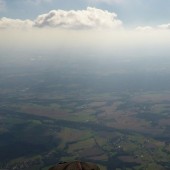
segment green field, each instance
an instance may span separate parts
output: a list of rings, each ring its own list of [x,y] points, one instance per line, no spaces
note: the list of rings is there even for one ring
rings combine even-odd
[[[138,170],[142,169],[155,170],[165,170],[170,168],[169,162],[170,158],[169,130],[170,118],[170,108],[168,104],[170,98],[159,93],[154,92],[150,93],[141,93],[112,94],[94,95],[90,94],[80,99],[73,99],[62,96],[51,99],[45,99],[33,98],[25,99],[25,95],[17,100],[6,98],[6,101],[1,102],[0,111],[0,121],[1,125],[0,132],[0,153],[1,167],[5,167],[9,168],[16,167],[19,169],[37,169],[37,167],[43,170],[56,163],[62,161],[81,160],[93,162],[97,163],[102,169],[108,169],[112,167],[116,169],[131,169]]]
[[[68,64],[55,66],[55,62],[49,60],[50,67],[46,62],[39,67],[35,64],[25,62],[24,67],[4,67],[4,71],[0,73],[0,169],[17,170],[33,170],[35,169],[46,170],[51,166],[62,161],[66,161],[79,160],[93,162],[99,165],[102,170],[166,170],[170,169],[170,105],[169,74],[161,73],[155,76],[154,72],[134,72],[128,64],[123,62],[120,68],[116,67],[117,64],[113,62],[103,66],[106,70],[102,74],[102,69],[94,63],[80,63],[76,67],[78,71],[75,71],[75,63],[70,60]],[[121,70],[126,68],[128,70],[123,72]]]

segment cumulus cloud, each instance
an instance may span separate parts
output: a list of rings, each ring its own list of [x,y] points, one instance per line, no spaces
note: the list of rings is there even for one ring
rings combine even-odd
[[[165,29],[169,30],[170,30],[170,23],[166,24],[163,24],[158,26],[159,29],[162,29],[167,30]]]
[[[166,24],[165,24],[154,26],[156,27],[146,26],[138,26],[135,30],[139,31],[150,32],[156,31],[160,31],[163,30],[161,31],[166,30],[170,30],[170,23]]]
[[[13,19],[8,18],[4,17],[0,19],[0,29],[11,29],[9,28],[20,29],[31,28],[33,24],[34,23],[30,20],[27,20]]]
[[[47,13],[37,16],[35,20],[31,20],[27,19],[27,20],[16,19],[6,18],[7,17],[0,18],[0,29],[31,29],[35,28],[39,29],[44,28],[56,28],[68,30],[90,30],[88,29],[95,30],[122,30],[126,31],[126,30],[123,26],[122,21],[118,19],[117,15],[113,12],[110,12],[106,10],[97,9],[97,8],[88,7],[87,9],[83,10],[68,10],[70,11],[62,10],[54,10],[50,11]],[[154,26],[139,26],[133,29],[132,30],[132,31],[137,32],[146,32],[165,31],[165,32],[170,30],[170,23],[166,24],[165,24]],[[51,0],[36,0],[40,2],[44,1],[53,1]],[[2,1],[3,2],[4,1],[0,0],[0,5]]]
[[[53,10],[48,13],[40,15],[33,21],[29,20],[12,19],[4,17],[0,19],[0,29],[13,28],[19,29],[35,27],[40,28],[46,27],[53,28],[75,29],[117,29],[122,28],[122,22],[118,19],[116,14],[112,12],[105,11],[100,9],[89,7],[85,10],[76,10],[78,11],[72,10],[68,11],[60,10]]]
[[[139,26],[135,29],[138,31],[145,31],[149,32],[154,30],[154,28],[150,26]]]
[[[120,28],[122,27],[122,22],[118,19],[116,14],[107,11],[103,11],[103,10],[90,7],[89,7],[85,10],[77,10],[79,11],[72,10],[68,11],[60,10],[53,10],[46,14],[45,14],[38,16],[35,22],[34,26],[37,27],[52,27],[57,28],[76,29],[86,29],[107,28],[111,29]]]

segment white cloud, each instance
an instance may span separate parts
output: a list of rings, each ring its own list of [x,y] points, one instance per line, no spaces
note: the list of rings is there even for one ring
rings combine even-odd
[[[110,29],[121,28],[122,26],[122,22],[118,19],[117,18],[117,14],[106,11],[103,11],[103,10],[90,7],[89,7],[85,10],[77,10],[79,11],[72,10],[68,11],[60,10],[53,10],[46,14],[45,14],[38,16],[35,22],[34,26],[37,27],[52,27],[72,29],[99,29],[97,28],[101,29],[105,28]]]
[[[167,30],[165,29],[169,30],[170,30],[170,23],[166,24],[158,25],[159,30],[160,29],[162,29]]]
[[[37,16],[37,18],[33,21],[28,19],[26,20],[17,19],[5,18],[7,17],[0,18],[0,29],[31,29],[35,28],[39,29],[44,28],[56,28],[68,30],[78,30],[76,29],[85,30],[111,30],[109,31],[116,30],[122,30],[126,31],[126,30],[123,26],[122,21],[118,19],[116,14],[113,12],[108,12],[108,11],[90,7],[86,8],[88,9],[82,10],[72,10],[68,11],[64,10],[53,10],[48,12],[48,13]],[[131,29],[131,31],[136,32],[148,32],[150,33],[159,31],[164,32],[169,32],[170,28],[170,23],[166,24],[165,24],[154,26],[139,26],[133,29]],[[38,0],[39,2],[42,1],[52,1],[50,0]],[[0,5],[2,1],[3,0],[0,0]]]
[[[138,31],[145,31],[150,32],[154,30],[154,28],[150,26],[139,26],[135,29]]]
[[[4,11],[6,8],[6,4],[4,0],[0,0],[0,11]]]
[[[47,27],[51,28],[78,29],[84,29],[82,30],[89,29],[101,29],[99,30],[106,29],[112,29],[110,30],[118,29],[122,28],[122,22],[118,19],[116,14],[96,8],[89,7],[85,10],[76,10],[78,11],[72,10],[68,11],[60,10],[53,10],[48,13],[41,15],[38,16],[35,20],[35,21],[28,20],[12,19],[4,17],[0,19],[0,29],[5,29],[12,28],[19,29],[36,27],[38,28]]]
[[[159,31],[170,30],[170,23],[166,24],[164,24],[152,27],[150,26],[139,26],[134,30],[139,31],[148,32]]]
[[[0,29],[9,29],[11,28],[16,29],[20,29],[31,28],[33,24],[34,23],[30,20],[24,20],[16,19],[12,19],[4,17],[0,19]]]

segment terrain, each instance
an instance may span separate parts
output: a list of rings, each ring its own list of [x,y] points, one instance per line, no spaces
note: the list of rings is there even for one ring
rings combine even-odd
[[[132,62],[123,59],[111,60],[106,62],[100,61],[96,62],[89,58],[79,61],[70,59],[67,63],[61,59],[54,62],[54,58],[48,64],[43,56],[22,61],[18,64],[14,64],[15,61],[1,63],[0,80],[0,169],[21,170],[32,170],[37,169],[46,170],[51,166],[59,162],[64,161],[79,160],[93,162],[99,165],[102,170],[109,170],[113,169],[120,170],[166,170],[170,169],[170,90],[169,86],[170,80],[167,68],[167,62],[157,65],[150,60],[144,62],[139,59]]]

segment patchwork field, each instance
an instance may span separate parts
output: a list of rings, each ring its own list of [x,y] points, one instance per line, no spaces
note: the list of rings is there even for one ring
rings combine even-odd
[[[152,72],[134,72],[130,65],[126,65],[128,69],[121,73],[114,62],[110,63],[109,70],[102,73],[102,69],[93,63],[84,64],[83,62],[76,65],[78,71],[75,71],[75,63],[70,60],[68,64],[62,65],[55,65],[51,60],[48,67],[46,63],[39,65],[26,62],[24,66],[15,67],[3,66],[4,70],[0,74],[0,169],[15,170],[48,170],[49,167],[59,162],[64,161],[79,160],[93,162],[99,165],[102,170],[170,170],[170,103],[169,74],[161,73],[156,75]],[[103,67],[107,69],[107,64],[103,62]],[[122,69],[126,68],[122,60]],[[161,78],[161,82],[158,78]]]
[[[170,168],[169,162],[170,158],[170,137],[169,139],[170,109],[169,105],[170,99],[167,95],[163,96],[158,93],[141,93],[121,94],[104,94],[104,98],[100,95],[91,96],[80,99],[57,98],[48,100],[39,98],[19,99],[18,101],[8,100],[1,102],[0,111],[0,121],[1,125],[0,132],[0,153],[1,167],[21,169],[28,169],[39,168],[45,170],[50,166],[60,161],[83,160],[97,163],[102,170],[111,168],[120,169],[132,169],[165,170]]]

